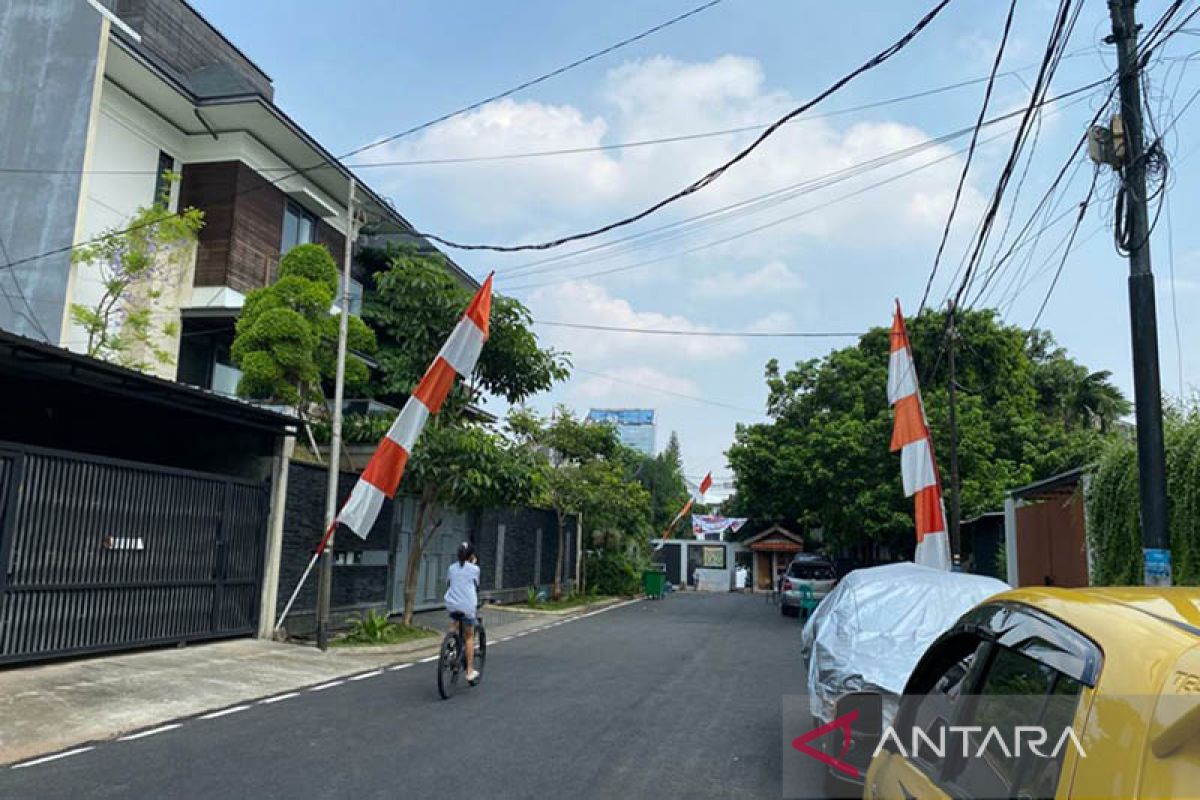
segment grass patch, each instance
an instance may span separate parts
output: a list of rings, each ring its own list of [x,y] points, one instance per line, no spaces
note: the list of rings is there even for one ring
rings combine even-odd
[[[558,611],[581,607],[599,601],[609,599],[605,596],[571,594],[557,601],[532,598],[523,603],[511,607],[519,609],[524,608],[536,610]]]
[[[331,641],[329,645],[341,647],[362,646],[394,645],[437,636],[439,632],[419,626],[407,626],[391,622],[387,616],[371,611],[364,617],[353,618],[350,632]]]

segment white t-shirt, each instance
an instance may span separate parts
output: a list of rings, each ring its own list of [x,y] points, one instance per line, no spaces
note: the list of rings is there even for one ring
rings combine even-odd
[[[448,568],[448,576],[449,586],[443,598],[448,611],[459,611],[473,617],[476,612],[478,604],[476,591],[480,574],[479,566],[469,562],[461,564],[455,562]]]

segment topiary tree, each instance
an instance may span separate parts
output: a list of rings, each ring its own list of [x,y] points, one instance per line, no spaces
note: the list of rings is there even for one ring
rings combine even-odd
[[[303,415],[311,404],[323,396],[320,382],[334,379],[339,322],[337,314],[330,313],[338,291],[338,271],[332,256],[322,244],[303,244],[292,249],[281,260],[278,280],[273,285],[249,292],[236,326],[236,334],[231,351],[234,362],[243,372],[237,388],[239,396],[295,406]],[[376,350],[375,335],[359,317],[350,315],[348,332],[348,350],[368,354]],[[366,390],[370,376],[367,366],[358,359],[346,360],[345,384],[349,393]]]

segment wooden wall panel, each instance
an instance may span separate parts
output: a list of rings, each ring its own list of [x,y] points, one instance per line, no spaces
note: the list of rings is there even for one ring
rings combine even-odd
[[[198,286],[225,286],[230,256],[230,242],[233,228],[235,195],[239,162],[231,162],[184,164],[182,171],[179,208],[194,207],[204,212],[204,226],[200,229],[194,283]]]
[[[246,165],[238,164],[238,191],[234,218],[227,285],[243,293],[267,285],[274,280],[279,259],[285,201],[284,193]]]

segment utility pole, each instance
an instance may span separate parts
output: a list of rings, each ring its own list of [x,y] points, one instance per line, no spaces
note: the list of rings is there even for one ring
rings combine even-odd
[[[325,519],[326,530],[333,526],[337,511],[342,430],[345,370],[349,317],[352,252],[356,232],[355,191],[355,180],[350,178],[346,209],[342,283],[339,304],[340,315],[336,363],[335,386],[331,431]],[[322,651],[327,650],[329,638],[334,536],[330,534],[320,560],[317,607],[317,644]]]
[[[1116,45],[1119,74],[1119,92],[1124,143],[1123,162],[1119,167],[1122,191],[1125,197],[1130,273],[1128,284],[1131,319],[1141,518],[1145,585],[1170,586],[1172,581],[1169,537],[1167,525],[1167,498],[1155,294],[1150,257],[1142,110],[1137,43],[1139,29],[1135,17],[1136,0],[1108,0],[1113,34],[1105,40]]]
[[[953,297],[948,304],[948,360],[949,376],[948,391],[951,489],[950,496],[950,530],[951,558],[957,557],[961,558],[960,481],[958,450],[956,363],[956,323],[955,319],[956,307]]]

